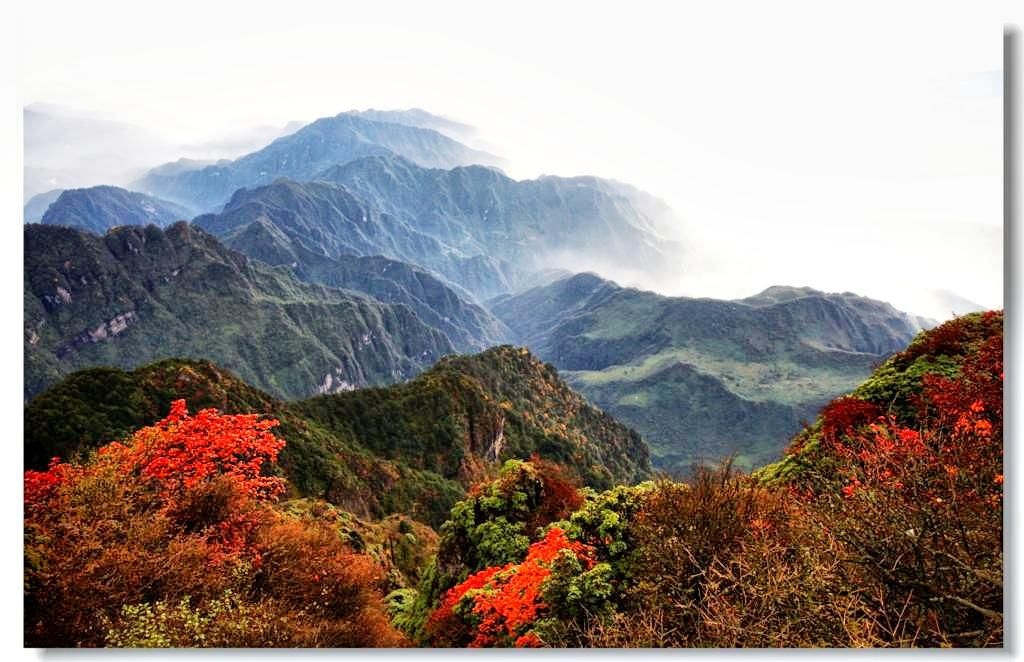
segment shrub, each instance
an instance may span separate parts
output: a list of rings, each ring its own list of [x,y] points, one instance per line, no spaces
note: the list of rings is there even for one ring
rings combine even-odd
[[[543,644],[533,627],[548,607],[543,599],[545,583],[552,573],[552,565],[559,560],[570,561],[586,571],[593,567],[592,548],[569,540],[561,529],[553,526],[543,539],[531,545],[522,563],[491,567],[474,574],[447,592],[438,607],[427,621],[426,632],[433,645],[482,647],[499,646],[534,647]]]
[[[552,521],[568,515],[583,499],[574,484],[557,465],[542,461],[509,460],[504,464],[495,480],[475,485],[467,498],[457,503],[451,510],[450,519],[441,526],[439,548],[436,558],[424,572],[414,610],[419,615],[406,621],[413,626],[407,632],[416,639],[423,639],[422,625],[444,593],[473,573],[487,568],[520,562],[526,554],[532,540]]]
[[[179,400],[165,420],[138,432],[125,442],[106,445],[84,464],[52,463],[48,471],[25,473],[25,640],[29,646],[286,646],[399,645],[405,640],[388,625],[379,593],[382,570],[367,556],[354,553],[329,526],[283,514],[273,504],[284,483],[262,473],[285,443],[268,433],[273,423],[254,416],[223,416],[209,409],[190,417]]]
[[[625,576],[619,583],[587,582],[587,573],[579,573],[580,588],[575,596],[590,596],[590,603],[573,613],[551,609],[563,615],[557,624],[546,624],[546,643],[574,646],[619,647],[767,646],[840,645],[851,640],[844,626],[868,619],[850,586],[852,581],[836,558],[837,544],[811,519],[786,488],[766,488],[746,477],[732,474],[728,462],[718,470],[701,469],[689,485],[662,481],[641,492],[640,500],[628,521],[628,542],[617,546]],[[567,602],[552,595],[552,605]],[[605,551],[615,541],[609,536]]]
[[[662,483],[648,495],[633,524],[636,549],[634,560],[637,581],[630,591],[629,601],[633,609],[644,609],[654,604],[666,606],[679,633],[681,645],[691,641],[699,629],[713,570],[730,559],[752,537],[764,535],[780,536],[785,533],[784,523],[789,514],[785,501],[776,492],[755,486],[732,474],[728,463],[718,470],[700,469],[690,485]]]
[[[881,623],[885,643],[927,645],[998,645],[1002,639],[1002,396],[1003,368],[1001,331],[989,329],[1002,315],[987,314],[951,323],[912,348],[920,361],[922,348],[960,356],[956,375],[927,374],[920,384],[916,416],[908,420],[883,415],[870,425],[837,437],[823,448],[840,470],[815,476],[815,489],[808,501],[844,547],[848,560],[860,568],[871,589],[866,592]],[[988,330],[988,338],[977,338],[977,327]]]
[[[139,647],[154,648],[250,646],[266,645],[273,640],[271,611],[266,604],[256,605],[245,602],[229,590],[220,597],[208,600],[202,609],[193,608],[190,597],[183,598],[176,604],[159,601],[152,605],[145,603],[124,606],[112,617],[103,616],[102,621],[105,630],[105,645],[111,647]]]

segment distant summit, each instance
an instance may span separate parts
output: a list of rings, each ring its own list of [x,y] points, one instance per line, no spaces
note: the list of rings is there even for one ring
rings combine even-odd
[[[279,262],[297,246],[312,254],[335,259],[343,255],[380,255],[419,266],[464,289],[480,302],[521,288],[532,272],[582,261],[623,264],[653,274],[673,266],[676,247],[652,230],[652,221],[627,197],[615,193],[602,184],[584,180],[547,177],[537,180],[515,181],[493,168],[473,165],[449,169],[425,168],[394,154],[369,156],[320,172],[311,183],[280,179],[264,186],[238,190],[219,214],[200,215],[195,222],[233,246],[253,245],[251,225],[259,222],[262,245],[276,244],[273,261]]]
[[[530,180],[515,180],[496,169],[474,165],[445,169],[425,168],[400,157],[386,155],[369,157],[328,169],[317,178],[338,184],[376,208],[422,233],[427,233],[462,254],[499,259],[521,271],[530,272],[549,268],[598,269],[605,265],[615,265],[654,276],[677,271],[680,246],[659,233],[660,217],[653,215],[657,199],[634,189],[600,178],[547,176]],[[519,281],[515,280],[503,292],[518,289]]]
[[[420,108],[414,108],[403,110],[380,110],[371,108],[366,110],[348,110],[346,114],[374,121],[391,123],[427,129],[431,129],[460,142],[467,142],[472,140],[478,131],[475,127],[430,113]]]
[[[179,220],[188,220],[191,212],[179,205],[143,194],[111,186],[97,186],[89,188],[64,190],[49,206],[40,221],[47,225],[62,225],[101,234],[114,227],[126,225],[154,225],[165,227]]]
[[[826,293],[807,286],[799,287],[791,286],[773,285],[754,295],[739,300],[752,305],[767,305],[785,302],[808,296],[819,296]]]
[[[167,174],[158,169],[149,172],[136,183],[139,189],[190,207],[198,212],[218,211],[237,189],[267,184],[281,177],[302,181],[307,180],[329,167],[367,156],[396,154],[425,167],[449,168],[471,164],[500,165],[503,161],[494,155],[475,150],[430,128],[373,120],[349,113],[342,113],[336,116],[319,119],[291,134],[278,139],[260,150],[234,160],[204,167],[199,169]]]

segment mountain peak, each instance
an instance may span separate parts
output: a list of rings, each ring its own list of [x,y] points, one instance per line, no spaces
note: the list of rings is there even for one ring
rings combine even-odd
[[[473,149],[432,127],[383,121],[359,114],[349,112],[318,119],[290,134],[279,138],[263,148],[232,161],[184,171],[153,169],[137,183],[141,189],[202,211],[216,211],[238,188],[262,185],[281,177],[307,181],[332,166],[373,155],[398,154],[421,166],[448,168],[476,163],[499,165],[503,160],[488,153]]]
[[[476,133],[475,127],[415,107],[403,110],[383,110],[379,109],[353,110],[342,113],[371,120],[404,125],[434,130],[453,139],[460,140],[471,139]]]
[[[773,285],[758,293],[740,300],[740,301],[754,303],[779,303],[803,297],[824,295],[825,292],[806,286]]]
[[[186,209],[173,203],[141,193],[112,186],[102,185],[86,188],[64,190],[51,204],[41,218],[41,223],[47,225],[63,225],[101,234],[114,227],[122,225],[155,225],[164,227],[178,220],[189,218],[192,214]]]
[[[491,311],[514,331],[516,339],[556,366],[588,399],[642,432],[664,469],[685,470],[702,456],[724,457],[736,452],[748,467],[773,455],[819,405],[862,380],[878,360],[905,346],[917,331],[915,320],[883,303],[847,294],[825,294],[812,288],[775,286],[750,299],[735,301],[666,296],[630,288],[622,288],[593,274],[578,274],[490,303]]]

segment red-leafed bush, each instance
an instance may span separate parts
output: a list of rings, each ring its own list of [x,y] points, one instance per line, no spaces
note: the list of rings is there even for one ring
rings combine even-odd
[[[176,400],[166,418],[135,433],[128,443],[113,442],[98,449],[94,462],[84,467],[69,465],[54,458],[46,472],[25,471],[25,504],[30,510],[47,504],[47,499],[55,495],[59,486],[111,469],[159,491],[161,498],[169,503],[186,491],[214,478],[228,480],[242,493],[260,499],[271,499],[285,490],[283,479],[261,475],[263,464],[274,462],[285,443],[268,431],[279,423],[274,420],[261,420],[258,415],[222,415],[212,409],[201,410],[195,417],[189,416],[184,400]]]
[[[275,420],[263,420],[257,415],[223,415],[212,409],[201,410],[193,417],[188,414],[184,400],[173,402],[169,416],[152,427],[144,428],[134,435],[129,446],[113,442],[98,452],[108,456],[124,470],[144,481],[153,481],[165,495],[172,497],[213,477],[226,477],[236,485],[239,491],[260,498],[274,497],[284,491],[284,481],[260,474],[264,463],[274,462],[285,443],[268,432],[279,423]]]
[[[885,639],[893,643],[931,645],[991,645],[1002,640],[1002,401],[1003,369],[1001,332],[992,332],[988,338],[970,338],[973,344],[966,349],[955,344],[967,341],[967,324],[952,324],[922,343],[937,351],[962,353],[956,376],[934,374],[924,376],[919,401],[920,412],[911,426],[888,416],[829,438],[826,447],[838,472],[822,478],[814,503],[835,535],[878,589],[872,594],[877,612],[891,617],[884,626]],[[985,324],[1002,317],[990,314],[982,317]]]
[[[482,647],[501,646],[533,647],[541,645],[541,641],[532,628],[547,607],[542,598],[542,586],[551,573],[551,566],[560,554],[571,554],[587,568],[593,567],[593,548],[578,542],[569,540],[563,530],[552,527],[543,539],[530,546],[526,557],[521,563],[489,568],[474,574],[447,592],[436,610],[427,621],[426,630],[434,645]]]
[[[950,320],[924,333],[905,350],[894,357],[899,367],[906,367],[919,357],[925,356],[932,357],[945,356],[958,357],[966,355],[971,352],[975,343],[998,336],[1002,343],[1003,321],[1003,311],[988,311],[979,315],[964,316]]]
[[[540,478],[542,486],[541,497],[524,526],[526,532],[531,533],[548,524],[564,518],[579,508],[584,501],[579,489],[578,480],[570,476],[562,466],[542,459],[535,454],[530,460]]]
[[[857,428],[875,421],[882,413],[879,407],[873,403],[850,396],[846,396],[834,400],[823,408],[821,412],[821,435],[823,440],[830,443],[834,443],[843,435],[848,434]]]
[[[85,464],[53,462],[46,472],[27,471],[25,475],[25,643],[35,646],[358,646],[402,644],[403,640],[388,624],[380,596],[382,570],[367,556],[353,553],[332,528],[285,515],[272,505],[284,488],[283,480],[263,474],[285,443],[268,432],[276,424],[253,415],[228,416],[206,409],[191,417],[179,400],[165,420],[136,432],[128,441],[104,446]]]

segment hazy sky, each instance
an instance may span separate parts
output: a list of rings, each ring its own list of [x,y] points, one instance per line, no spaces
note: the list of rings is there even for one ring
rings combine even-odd
[[[775,283],[866,293],[927,314],[922,290],[947,289],[988,306],[1002,306],[1001,108],[1002,21],[999,6],[960,2],[960,11],[932,3],[702,3],[699,9],[672,8],[675,3],[433,2],[314,3],[114,2],[93,1],[62,6],[39,2],[23,9],[23,103],[46,102],[90,110],[159,130],[174,142],[193,143],[255,125],[311,119],[354,108],[422,108],[475,125],[490,149],[512,160],[514,176],[594,174],[628,181],[669,201],[682,219],[679,230],[688,247],[678,281],[644,284],[665,292],[726,297],[746,296]]]

